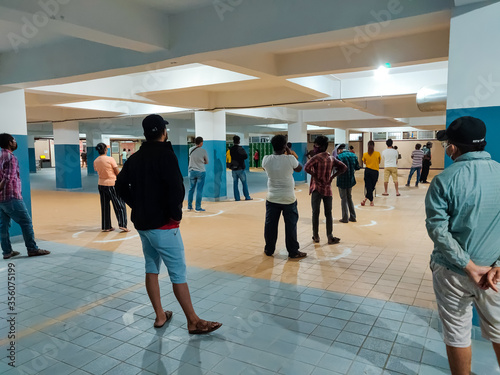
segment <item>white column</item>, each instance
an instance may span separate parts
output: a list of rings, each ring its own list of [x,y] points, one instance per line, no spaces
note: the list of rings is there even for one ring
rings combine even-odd
[[[63,190],[73,190],[82,188],[80,159],[79,136],[79,125],[78,121],[68,121],[68,122],[53,123],[55,157],[56,177],[56,188]]]
[[[288,125],[288,142],[292,143],[292,148],[297,154],[299,162],[304,165],[306,161],[307,147],[308,142],[307,133],[307,124],[303,120],[303,112],[299,110],[297,117],[297,122]],[[307,175],[303,169],[301,172],[294,172],[294,177],[295,181],[300,182],[305,182],[307,179]]]
[[[27,125],[24,90],[16,90],[0,93],[0,119],[1,129],[0,133],[7,133],[12,135],[16,140],[18,147],[14,154],[17,158],[19,162],[20,177],[22,185],[22,196],[29,213],[31,214],[31,194],[30,187],[29,164],[28,139],[27,132]],[[22,232],[18,224],[13,222],[10,231],[11,236],[20,236]]]
[[[216,201],[227,199],[226,176],[226,115],[225,111],[200,111],[195,113],[195,132],[196,136],[201,136],[204,140],[203,148],[207,150],[209,162],[206,166],[206,174],[205,187],[202,195],[209,200]]]
[[[335,131],[335,144],[342,144],[342,143],[346,144],[347,142],[347,131],[343,129],[336,128]]]

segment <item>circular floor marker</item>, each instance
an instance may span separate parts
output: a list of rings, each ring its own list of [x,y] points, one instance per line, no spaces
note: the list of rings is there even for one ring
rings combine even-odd
[[[129,237],[125,237],[116,239],[108,240],[98,240],[92,242],[96,243],[105,243],[116,242],[123,241],[131,239],[138,237],[139,237],[139,234],[137,234]]]
[[[369,206],[369,204],[364,206],[358,205],[355,206],[356,209],[364,210],[379,211],[388,211],[393,210],[396,208],[393,206],[386,206],[382,205],[378,206],[378,205],[373,206]]]
[[[373,226],[377,225],[377,222],[372,220],[370,224],[367,224],[361,225],[359,226],[366,227]]]
[[[193,211],[193,215],[191,215],[188,217],[195,218],[206,217],[210,217],[217,216],[223,213],[225,211],[221,210],[220,211],[214,214],[211,214],[205,211],[204,213],[200,213],[196,212]]]

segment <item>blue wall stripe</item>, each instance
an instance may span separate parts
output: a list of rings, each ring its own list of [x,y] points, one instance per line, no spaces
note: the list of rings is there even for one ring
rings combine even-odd
[[[209,200],[215,200],[226,199],[227,195],[226,180],[226,141],[212,141],[204,140],[203,146],[207,151],[209,159],[209,164],[206,165],[206,177],[203,196]]]
[[[304,166],[307,161],[306,155],[307,153],[307,143],[293,143],[292,146],[292,150],[297,153],[299,163],[304,167]],[[307,179],[307,175],[304,169],[300,172],[294,172],[293,176],[295,181],[300,182],[305,182]]]
[[[497,125],[500,117],[500,106],[496,106],[494,107],[464,108],[447,110],[446,121],[446,128],[456,119],[463,116],[472,116],[480,119],[485,123],[487,130],[486,140],[487,144],[485,150],[490,153],[493,160],[500,162],[500,148],[497,146],[497,142],[500,137],[500,127]],[[445,156],[445,167],[452,164],[452,160],[447,156]]]
[[[29,169],[30,173],[36,173],[36,164],[35,149],[33,148],[28,148],[29,162]]]
[[[99,155],[98,151],[93,147],[87,147],[87,174],[90,175],[96,175],[97,173],[94,168],[94,162],[95,160]]]
[[[174,152],[176,155],[179,162],[179,166],[183,177],[187,177],[188,175],[188,154],[189,148],[187,144],[185,145],[172,145]]]
[[[54,146],[55,152],[56,178],[56,189],[82,189],[81,171],[79,145],[65,145],[57,144]]]
[[[245,168],[248,172],[250,165],[250,160],[253,156],[254,155],[250,155],[250,146],[248,145],[244,145],[243,148],[246,152],[248,156],[248,157],[245,161]]]

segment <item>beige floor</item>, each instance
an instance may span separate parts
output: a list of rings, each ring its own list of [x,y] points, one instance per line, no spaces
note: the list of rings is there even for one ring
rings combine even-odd
[[[393,301],[423,307],[436,308],[428,263],[432,246],[425,229],[424,199],[428,185],[400,189],[402,196],[396,198],[392,182],[389,188],[390,197],[382,197],[383,187],[379,180],[374,207],[359,205],[363,195],[363,170],[357,173],[358,184],[352,191],[357,211],[358,223],[339,224],[340,202],[338,190],[334,189],[334,234],[342,239],[338,245],[327,245],[324,221],[320,230],[321,242],[315,245],[311,239],[311,210],[307,184],[297,185],[297,195],[300,217],[298,225],[298,237],[302,251],[308,252],[308,257],[299,261],[288,260],[284,244],[284,228],[281,222],[277,251],[274,257],[268,257],[263,254],[264,243],[263,232],[265,213],[265,193],[253,194],[254,201],[204,202],[205,213],[185,212],[181,227],[188,265],[312,287]],[[128,233],[100,233],[100,217],[99,200],[97,194],[40,191],[32,191],[33,217],[36,235],[39,239],[138,256],[142,256],[140,240],[135,229]],[[408,171],[402,170],[399,174],[399,182],[404,185]]]

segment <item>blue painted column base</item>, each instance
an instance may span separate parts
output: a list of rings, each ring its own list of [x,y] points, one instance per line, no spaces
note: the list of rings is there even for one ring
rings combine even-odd
[[[206,165],[206,178],[203,193],[203,197],[208,201],[219,201],[227,199],[226,176],[226,141],[210,141],[204,140],[203,146],[207,151],[209,160],[209,164]]]
[[[297,153],[299,163],[304,167],[304,166],[307,161],[306,155],[307,153],[307,143],[293,143],[292,147],[293,151]],[[304,169],[300,172],[294,172],[293,175],[295,181],[298,182],[306,182],[307,180],[307,175]]]
[[[59,190],[78,190],[82,189],[81,171],[80,158],[79,145],[63,145],[57,144],[54,146],[55,152],[56,178],[56,188]]]
[[[29,162],[29,172],[32,173],[36,173],[37,171],[36,164],[35,149],[33,148],[28,148]]]
[[[97,173],[94,168],[94,163],[95,159],[99,156],[98,152],[93,146],[91,147],[87,147],[87,175],[96,175]]]
[[[245,170],[248,171],[249,171],[250,165],[250,161],[253,156],[254,155],[250,155],[250,146],[248,145],[244,146],[242,146],[243,148],[246,152],[248,156],[248,157],[245,161]]]
[[[179,163],[179,167],[181,171],[183,177],[187,177],[188,175],[188,153],[189,149],[187,144],[185,145],[172,145],[174,152],[177,157]]]

